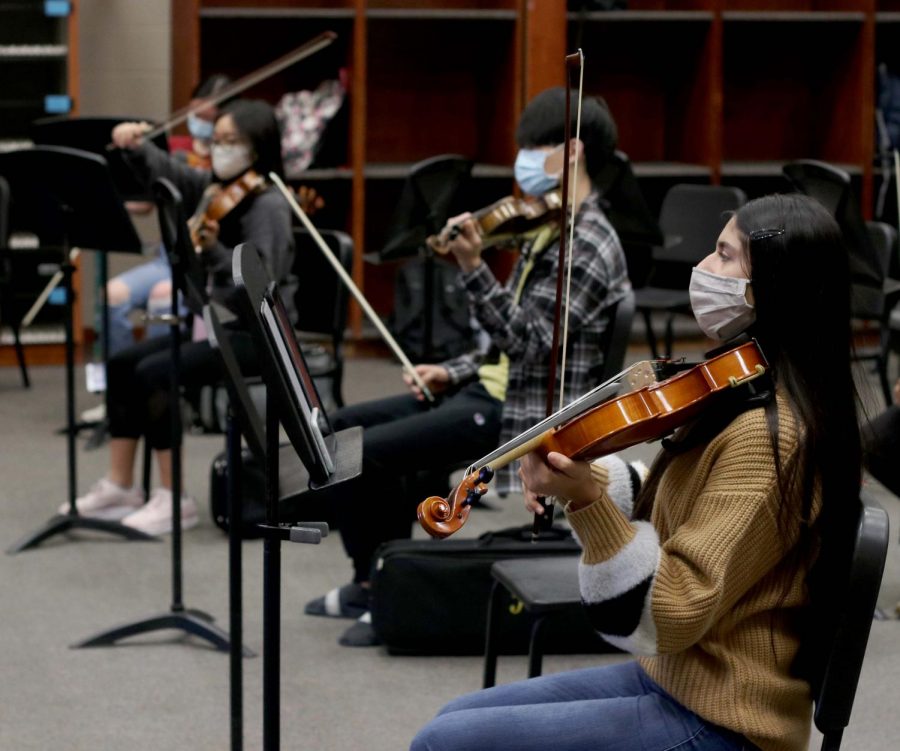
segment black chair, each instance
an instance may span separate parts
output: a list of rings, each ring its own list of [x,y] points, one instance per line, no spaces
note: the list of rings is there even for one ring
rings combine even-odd
[[[675,315],[692,315],[688,290],[692,268],[714,249],[718,235],[728,220],[728,213],[736,210],[746,202],[746,195],[738,187],[677,184],[668,191],[661,207],[659,223],[665,237],[665,247],[654,249],[653,262],[646,285],[635,290],[637,311],[641,313],[645,324],[648,346],[654,359],[659,357],[657,338],[652,326],[652,315],[659,312],[666,315],[665,336],[665,358],[671,356],[674,336],[673,327]]]
[[[664,244],[664,237],[656,217],[652,213],[647,205],[628,156],[624,152],[616,151],[594,178],[594,185],[600,195],[601,207],[618,235],[626,257],[629,278],[636,289],[646,285],[652,266],[653,248]]]
[[[343,345],[348,313],[349,290],[339,277],[307,231],[296,227],[294,234],[296,249],[292,273],[297,277],[298,286],[294,299],[298,317],[297,328],[311,375],[322,385],[329,385],[330,396],[337,408],[343,406],[342,383],[344,366]],[[346,271],[352,274],[353,256],[353,241],[346,233],[335,230],[320,230],[320,234]]]
[[[634,291],[629,291],[610,311],[610,321],[601,346],[604,353],[604,361],[597,382],[602,383],[614,377],[623,369],[636,308],[636,299]]]
[[[889,278],[893,243],[888,233],[881,228],[868,227],[861,214],[858,200],[853,190],[850,175],[845,171],[832,165],[814,160],[801,160],[784,165],[783,173],[796,190],[817,200],[835,217],[842,231],[849,255],[851,283],[851,316],[856,320],[876,324],[879,329],[879,347],[859,350],[855,359],[874,361],[886,403],[891,404],[890,387],[887,376],[887,355],[889,348],[891,311],[900,301],[900,281]]]
[[[4,178],[0,176],[0,323],[7,323],[12,329],[14,342],[14,346],[20,369],[23,386],[27,388],[31,386],[26,365],[24,350],[20,336],[22,311],[17,314],[13,306],[9,305],[9,296],[13,288],[13,275],[12,260],[8,254],[10,193],[9,184]]]
[[[889,543],[889,526],[887,513],[863,494],[847,582],[832,594],[827,622],[831,625],[822,655],[823,677],[815,693],[815,725],[823,733],[822,751],[838,751],[843,731],[848,725],[876,605]],[[582,606],[578,578],[578,560],[575,556],[508,560],[495,563],[490,570],[495,582],[490,603],[499,602],[504,588],[534,617],[529,652],[529,677],[540,676],[545,645],[542,636],[549,618]],[[494,686],[498,646],[495,641],[495,621],[489,605],[483,687]]]
[[[822,681],[815,695],[815,725],[823,735],[821,751],[837,751],[840,747],[844,729],[848,726],[876,606],[889,543],[889,520],[885,510],[866,497],[864,492],[862,500],[848,579],[842,592],[834,592],[831,634],[823,658],[825,667]]]

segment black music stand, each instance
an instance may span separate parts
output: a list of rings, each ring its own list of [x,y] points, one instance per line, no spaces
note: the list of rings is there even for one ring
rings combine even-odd
[[[138,179],[124,157],[122,150],[110,148],[112,130],[118,124],[139,119],[120,117],[83,117],[55,116],[32,121],[30,128],[31,141],[40,146],[58,146],[81,150],[95,154],[106,160],[114,184],[123,201],[145,201],[151,199],[144,184]],[[98,267],[97,285],[100,291],[102,328],[101,335],[101,357],[105,368],[109,355],[109,308],[106,293],[109,276],[107,255],[103,254],[97,259]],[[87,447],[92,448],[99,446],[107,435],[105,421],[101,420],[90,439]],[[168,140],[164,133],[151,140],[163,151],[168,151]],[[78,423],[77,428],[91,427],[94,423]]]
[[[242,462],[241,441],[242,435],[255,458],[265,467],[266,438],[263,425],[243,377],[224,325],[233,315],[217,304],[211,303],[203,309],[210,345],[220,353],[229,399],[226,421],[227,500],[229,552],[229,628],[232,639],[230,654],[230,710],[232,751],[240,751],[243,743],[243,669],[240,650],[236,647],[242,641],[242,556],[240,522],[242,518],[241,476]],[[301,508],[309,488],[309,475],[292,445],[288,444],[279,447],[278,469],[279,473],[279,520],[282,524],[302,515]],[[307,536],[300,528],[313,529],[313,543],[317,529],[321,535],[327,534],[327,526],[315,522],[295,526],[292,536]]]
[[[266,523],[260,526],[264,534],[263,721],[263,751],[275,751],[280,748],[280,598],[281,574],[280,541],[318,543],[327,526],[307,522],[297,526],[282,524],[279,511],[280,471],[279,427],[283,426],[307,473],[308,480],[305,490],[297,492],[297,497],[328,491],[335,486],[360,475],[362,468],[362,429],[352,428],[334,433],[325,439],[334,466],[330,473],[310,438],[309,425],[297,408],[297,395],[292,376],[307,384],[306,394],[319,402],[314,385],[308,375],[289,370],[271,335],[271,318],[268,324],[263,309],[278,298],[277,286],[269,279],[258,252],[252,244],[244,243],[234,249],[233,270],[241,319],[253,337],[267,389],[265,433],[266,451]],[[298,366],[305,370],[299,346],[294,338],[293,357]],[[238,521],[233,517],[232,526]]]
[[[168,629],[180,630],[206,640],[219,650],[229,650],[229,636],[214,624],[212,616],[200,610],[185,608],[182,597],[182,525],[181,521],[182,471],[181,453],[182,437],[179,379],[180,375],[181,319],[177,313],[180,290],[189,310],[197,315],[201,315],[206,296],[203,285],[203,271],[190,241],[180,193],[170,181],[161,178],[153,184],[153,192],[157,204],[161,234],[172,271],[171,312],[163,317],[170,326],[170,372],[171,384],[170,399],[172,458],[172,600],[168,611],[112,628],[74,644],[72,648],[111,646],[122,639],[149,632]],[[244,656],[255,656],[251,650],[243,648]]]
[[[53,516],[41,529],[27,535],[7,550],[11,554],[36,546],[51,536],[74,529],[90,529],[113,533],[132,540],[155,540],[151,536],[118,523],[79,515],[75,504],[77,483],[75,440],[76,436],[74,366],[73,296],[72,277],[75,268],[69,257],[70,247],[102,252],[141,252],[141,242],[114,186],[104,158],[87,152],[61,147],[41,147],[0,154],[0,172],[10,184],[16,205],[15,212],[29,214],[35,224],[60,239],[62,271],[65,294],[65,333],[68,491],[69,512]]]
[[[417,354],[422,362],[432,361],[433,336],[433,313],[435,262],[434,253],[426,242],[427,237],[438,233],[447,221],[458,197],[470,179],[473,162],[459,155],[440,155],[418,162],[411,167],[392,218],[388,233],[389,240],[379,253],[367,256],[367,260],[378,263],[420,255],[423,259],[423,282],[422,351]]]

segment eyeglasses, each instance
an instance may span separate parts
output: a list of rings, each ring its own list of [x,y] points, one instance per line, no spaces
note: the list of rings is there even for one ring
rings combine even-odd
[[[750,241],[766,240],[774,237],[784,235],[786,229],[782,228],[767,228],[750,232],[749,237]]]

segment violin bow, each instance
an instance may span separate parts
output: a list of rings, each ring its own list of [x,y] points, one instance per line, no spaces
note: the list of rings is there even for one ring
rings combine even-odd
[[[270,172],[268,176],[281,192],[284,197],[342,281],[347,287],[357,302],[389,346],[402,365],[404,370],[411,378],[429,402],[434,402],[433,395],[410,361],[356,285],[346,270],[327,245],[314,225],[296,200],[293,194],[276,173]]]
[[[188,105],[173,112],[164,123],[141,135],[145,139],[152,139],[185,121],[192,114],[209,106],[217,105],[273,75],[330,45],[338,37],[335,32],[325,31],[274,61],[251,72],[225,87],[213,95],[203,98],[202,103],[192,107]],[[112,143],[107,146],[108,150],[116,147]]]
[[[566,341],[568,337],[569,292],[571,281],[571,253],[566,250],[574,240],[574,212],[569,213],[571,141],[571,100],[570,69],[577,66],[579,70],[579,81],[576,138],[580,137],[581,104],[583,89],[583,51],[579,50],[565,57],[565,105],[563,173],[562,178],[561,199],[564,222],[560,237],[554,320],[546,400],[546,413],[549,417],[554,412],[555,392],[560,351],[560,330],[562,322],[564,328],[562,342],[562,364],[560,370],[559,407],[564,405]],[[553,516],[553,504],[542,497],[538,498],[544,510],[543,514],[535,514],[532,529],[532,542],[537,539],[540,532],[551,527]],[[563,291],[563,276],[568,266],[568,272],[565,293],[566,301],[564,322],[562,309]],[[574,177],[577,178],[577,163]]]

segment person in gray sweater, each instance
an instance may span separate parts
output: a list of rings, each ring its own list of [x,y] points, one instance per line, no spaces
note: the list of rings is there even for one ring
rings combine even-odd
[[[75,502],[80,514],[114,520],[154,536],[170,532],[172,523],[169,336],[148,339],[115,354],[107,364],[107,409],[110,437],[110,460],[108,473]],[[181,192],[186,212],[194,213],[201,202],[251,171],[264,178],[271,171],[282,174],[279,128],[271,107],[262,101],[235,100],[222,109],[216,120],[212,142],[212,171],[202,171],[186,166],[142,138],[148,127],[145,123],[121,123],[112,132],[113,143],[123,150],[136,175],[148,184],[161,176],[170,179]],[[295,283],[291,275],[294,250],[289,205],[274,187],[264,183],[218,221],[204,218],[196,223],[196,248],[207,275],[207,290],[211,299],[232,308],[234,287],[230,266],[234,247],[243,242],[252,242],[260,251],[271,277],[277,280],[292,317]],[[221,379],[218,356],[196,327],[192,339],[181,345],[180,383],[190,390]],[[160,483],[145,505],[141,489],[134,487],[134,468],[139,438],[146,437],[158,460]],[[249,334],[235,327],[229,335],[245,375],[257,374],[258,367]],[[182,524],[185,529],[198,523],[197,503],[186,494],[182,499]]]

